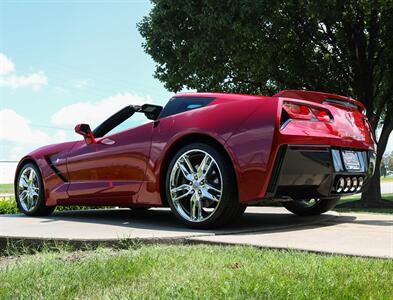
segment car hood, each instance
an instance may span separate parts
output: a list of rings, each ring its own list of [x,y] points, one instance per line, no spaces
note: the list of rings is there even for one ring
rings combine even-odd
[[[53,144],[41,147],[31,152],[26,156],[28,156],[36,158],[45,156],[49,156],[55,154],[61,153],[62,152],[65,154],[69,152],[69,151],[77,141],[70,141],[72,142],[68,142]]]

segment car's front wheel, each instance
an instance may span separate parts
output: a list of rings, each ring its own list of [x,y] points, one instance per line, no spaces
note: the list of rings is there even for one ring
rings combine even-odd
[[[334,208],[340,198],[335,197],[333,198],[314,198],[301,200],[297,200],[285,202],[281,203],[287,210],[297,215],[302,216],[308,216],[319,215],[328,211]]]
[[[188,226],[194,228],[210,228],[223,225],[241,215],[245,208],[243,204],[239,203],[235,175],[230,160],[225,157],[218,149],[209,145],[201,143],[192,143],[181,148],[174,156],[171,161],[167,170],[165,186],[166,194],[167,199],[172,211],[178,219]]]
[[[42,179],[40,171],[36,165],[31,163],[28,163],[21,168],[19,172],[17,178],[16,195],[16,201],[19,208],[23,213],[29,216],[41,216],[50,215],[54,210],[56,206],[46,206],[45,201],[45,197]]]

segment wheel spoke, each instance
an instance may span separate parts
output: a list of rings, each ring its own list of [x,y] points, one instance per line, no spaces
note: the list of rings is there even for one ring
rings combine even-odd
[[[29,180],[30,185],[33,181],[35,177],[35,171],[32,169],[30,169]]]
[[[191,188],[191,186],[186,184],[182,184],[182,185],[171,189],[171,192],[174,193],[184,190],[190,190]]]
[[[38,196],[38,195],[37,191],[33,190],[31,192],[32,197],[33,196]]]
[[[184,156],[183,159],[185,161],[187,166],[190,171],[191,175],[194,171],[194,168],[191,163],[188,157],[189,156]]]
[[[174,194],[172,198],[173,201],[177,201],[187,196],[191,193],[191,186],[190,186],[186,184],[183,184],[179,186],[171,189],[171,193]],[[181,195],[176,197],[176,193],[177,193],[184,190],[186,190],[186,192]]]
[[[197,210],[199,201],[200,203],[197,193],[194,193],[190,199],[190,203],[191,209],[190,208],[191,216],[191,220],[196,220],[197,216]]]
[[[221,190],[217,189],[210,185],[205,183],[204,187],[208,190],[211,190],[217,193],[221,194]]]
[[[206,166],[207,162],[209,158],[210,157],[206,154],[204,154],[204,156],[199,166],[198,165],[197,173],[199,178],[201,178],[203,176],[203,172]]]
[[[202,202],[200,197],[198,197],[198,215],[197,219],[200,220],[204,219],[203,218],[202,211]]]
[[[25,189],[23,192],[19,194],[19,197],[21,201],[25,201],[25,199],[27,195],[27,191]]]
[[[207,175],[210,169],[214,162],[212,158],[207,154],[206,153],[200,164],[197,171],[199,179],[204,179]]]
[[[30,210],[32,206],[31,207],[32,202],[31,199],[31,195],[28,194],[25,203],[26,201],[26,205],[29,210]]]
[[[183,164],[183,162],[179,161],[177,163],[178,166],[182,172],[184,177],[188,180],[191,181],[193,178],[192,173],[192,169],[190,169],[188,165],[189,163],[188,159],[183,158],[183,159],[186,163],[186,165]],[[188,160],[188,164],[187,162]],[[187,168],[186,166],[187,164]]]
[[[219,202],[220,200],[215,196],[209,192],[208,191],[207,189],[202,189],[202,197],[204,197],[210,200],[215,202]]]
[[[189,190],[189,191],[181,195],[171,199],[174,200],[172,201],[176,202],[185,197],[191,194],[191,190]]]
[[[214,162],[215,161],[211,160],[208,166],[207,166],[203,175],[204,179],[206,177],[214,163]]]
[[[27,179],[25,175],[23,175],[20,177],[19,184],[19,188],[27,188],[28,186],[28,177]]]
[[[37,199],[36,201],[35,197],[34,199],[32,195],[31,202],[31,207],[35,207]]]

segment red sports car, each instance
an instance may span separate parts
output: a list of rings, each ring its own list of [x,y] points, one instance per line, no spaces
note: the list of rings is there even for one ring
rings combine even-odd
[[[128,106],[113,115],[92,131],[87,124],[76,125],[75,131],[83,136],[85,140],[46,146],[34,151],[23,158],[18,165],[15,178],[15,191],[17,204],[22,212],[30,216],[49,215],[57,205],[109,205],[142,209],[161,206],[169,206],[176,217],[189,227],[204,228],[223,225],[240,216],[248,205],[269,199],[280,202],[290,211],[299,215],[317,215],[332,209],[341,196],[360,192],[375,169],[375,140],[371,133],[364,106],[354,99],[333,94],[303,91],[282,91],[272,97],[219,93],[197,93],[177,94],[163,108],[155,105]],[[151,121],[143,125],[127,129],[127,120],[136,113],[142,113]]]

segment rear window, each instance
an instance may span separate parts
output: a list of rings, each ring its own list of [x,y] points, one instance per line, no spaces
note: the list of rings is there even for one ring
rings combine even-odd
[[[180,113],[191,110],[203,107],[207,105],[212,102],[215,98],[207,97],[172,97],[163,109],[160,114],[159,118],[162,118]]]

